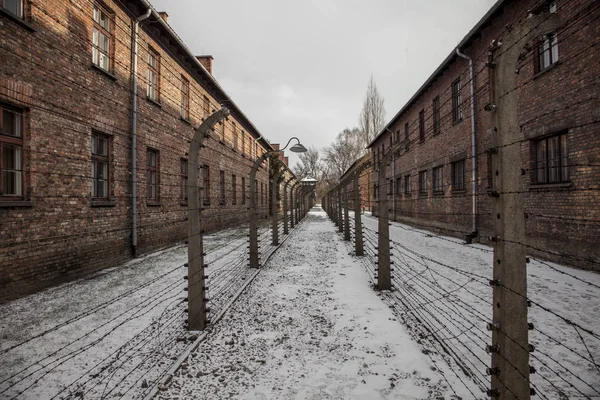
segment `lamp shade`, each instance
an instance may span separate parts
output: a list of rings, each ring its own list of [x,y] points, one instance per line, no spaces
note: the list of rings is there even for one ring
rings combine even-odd
[[[298,153],[302,153],[307,152],[307,150],[302,144],[298,143],[294,145],[289,149],[292,152]]]

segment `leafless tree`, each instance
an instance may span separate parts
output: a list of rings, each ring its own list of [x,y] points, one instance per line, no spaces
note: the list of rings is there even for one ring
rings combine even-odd
[[[359,127],[363,134],[363,147],[366,148],[367,146],[384,127],[386,115],[383,97],[379,93],[376,84],[372,75],[371,75],[359,119]]]
[[[299,154],[300,161],[294,165],[293,169],[295,174],[299,179],[303,179],[309,177],[320,180],[323,168],[322,163],[321,155],[318,149],[312,146],[307,149],[308,151],[304,153]]]

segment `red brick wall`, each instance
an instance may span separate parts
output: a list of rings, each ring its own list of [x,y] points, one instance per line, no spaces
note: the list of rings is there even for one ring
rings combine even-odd
[[[531,253],[541,256],[591,268],[598,268],[600,252],[596,246],[600,216],[600,194],[598,196],[600,140],[597,132],[599,127],[598,75],[600,60],[597,56],[597,45],[600,40],[599,7],[591,0],[557,0],[560,27],[558,31],[559,63],[536,76],[534,70],[534,52],[523,49],[524,59],[518,64],[517,91],[518,102],[517,109],[522,135],[522,167],[525,173],[521,185],[525,204],[527,244]],[[463,237],[471,232],[472,157],[469,77],[468,62],[460,57],[455,59],[440,73],[404,113],[396,117],[390,129],[395,132],[399,129],[404,140],[404,123],[410,122],[410,148],[395,160],[396,177],[411,175],[412,195],[395,196],[396,219]],[[491,41],[508,35],[507,26],[522,23],[535,1],[511,1],[506,4],[462,51],[474,59],[476,111],[477,209],[477,231],[482,241],[490,234],[493,222],[490,215],[492,204],[486,194],[488,186],[488,170],[486,150],[492,146],[492,115],[483,109],[489,101],[489,84],[486,52]],[[532,178],[532,140],[564,129],[568,130],[570,184],[537,186]],[[461,77],[461,87],[463,121],[454,124],[451,117],[451,83]],[[455,191],[452,186],[451,162],[465,157],[465,191]],[[443,164],[444,193],[434,194],[432,190],[432,168]],[[439,95],[441,105],[441,134],[433,135],[432,100]],[[427,170],[428,192],[422,197],[418,192],[418,172]],[[419,112],[425,110],[426,141],[419,143]],[[388,149],[390,132],[386,132],[373,143],[372,154],[383,145]],[[387,168],[387,175],[391,177],[393,168]]]
[[[0,14],[0,60],[0,102],[25,109],[24,162],[26,194],[24,201],[16,204],[0,200],[0,301],[11,298],[110,266],[131,258],[132,215],[131,164],[131,17],[113,1],[104,2],[115,14],[114,68],[111,76],[91,67],[92,0],[29,2],[27,20],[34,32]],[[172,49],[155,41],[144,28],[140,30],[138,68],[137,188],[138,196],[138,254],[148,253],[183,241],[187,235],[186,205],[180,195],[180,159],[186,158],[192,136],[204,118],[203,95],[210,97],[211,111],[219,108],[214,86],[196,80],[188,68],[171,59]],[[200,163],[209,165],[211,181],[211,204],[204,207],[203,218],[205,230],[212,230],[246,221],[248,202],[242,205],[242,177],[248,178],[254,155],[254,139],[259,135],[240,115],[234,106],[231,117],[216,129],[221,141],[215,135],[206,141],[206,148],[200,151]],[[93,130],[110,136],[110,201],[98,204],[91,201],[91,135]],[[147,53],[149,45],[160,53],[160,106],[146,99]],[[159,201],[156,206],[146,201],[146,153],[148,146],[159,151]],[[190,81],[190,118],[187,122],[180,118],[181,75]],[[225,203],[219,201],[219,170],[225,171]],[[237,202],[232,204],[232,174],[237,176]],[[258,175],[259,182],[267,183],[267,168],[262,168]],[[234,145],[233,123],[238,133],[237,149]],[[266,150],[266,144],[259,142],[259,155]],[[261,216],[266,215],[266,205],[260,209]]]

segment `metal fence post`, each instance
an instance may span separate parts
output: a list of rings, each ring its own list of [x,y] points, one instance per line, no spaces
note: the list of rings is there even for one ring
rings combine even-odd
[[[229,109],[223,108],[208,117],[196,131],[190,143],[189,158],[189,177],[187,190],[188,194],[188,310],[188,330],[205,330],[207,322],[206,317],[205,280],[204,273],[204,258],[203,239],[200,220],[201,215],[199,203],[198,177],[199,161],[199,152],[203,145],[204,139],[210,135],[210,130],[216,123],[229,115]]]

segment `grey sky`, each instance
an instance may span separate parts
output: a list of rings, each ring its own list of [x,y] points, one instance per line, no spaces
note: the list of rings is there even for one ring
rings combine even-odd
[[[385,99],[388,120],[397,112],[492,5],[496,0],[252,0],[207,1],[189,0],[150,0],[156,9],[169,13],[169,23],[194,54],[210,54],[214,57],[213,74],[227,92],[265,137],[273,143],[286,143],[288,138],[296,135],[306,145],[321,148],[330,144],[342,129],[358,125],[358,118],[369,77],[373,74],[379,90]],[[294,155],[290,160],[292,165],[298,160]]]

